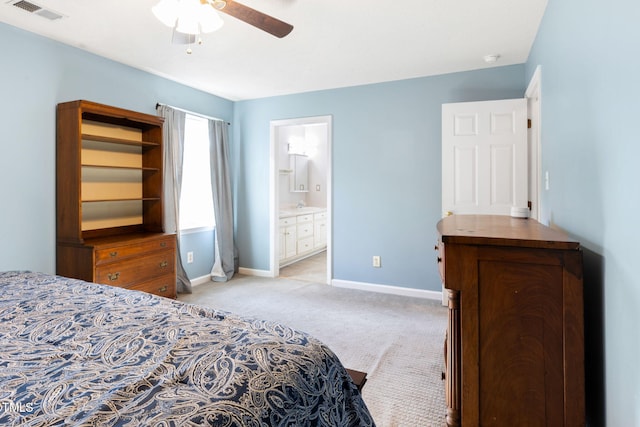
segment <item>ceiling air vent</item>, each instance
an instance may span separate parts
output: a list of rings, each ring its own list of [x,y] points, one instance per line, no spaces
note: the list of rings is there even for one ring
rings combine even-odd
[[[26,11],[43,17],[50,20],[54,20],[59,19],[63,17],[63,15],[48,9],[43,8],[40,6],[31,2],[23,0],[18,0],[20,1],[12,2],[13,6],[17,7]]]

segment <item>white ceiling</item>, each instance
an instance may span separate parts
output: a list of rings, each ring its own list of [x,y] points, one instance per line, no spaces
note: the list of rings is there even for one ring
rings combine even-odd
[[[13,6],[14,0],[1,0],[0,5],[0,21],[176,81],[231,100],[242,100],[419,77],[526,62],[548,0],[404,0],[386,3],[367,0],[238,0],[242,3],[294,25],[293,31],[283,39],[279,39],[225,14],[221,15],[226,24],[216,32],[205,35],[203,45],[193,47],[193,54],[187,56],[184,45],[171,44],[171,29],[162,25],[152,14],[151,8],[159,0],[28,0],[34,4],[61,14],[64,18],[52,21]],[[486,64],[482,58],[488,54],[500,54],[500,59],[494,64]]]

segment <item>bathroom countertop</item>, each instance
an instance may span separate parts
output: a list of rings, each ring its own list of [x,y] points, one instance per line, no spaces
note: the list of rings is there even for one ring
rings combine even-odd
[[[279,212],[279,217],[282,218],[290,217],[299,215],[303,215],[312,213],[316,213],[326,211],[326,208],[318,207],[304,207],[300,208],[281,209]]]

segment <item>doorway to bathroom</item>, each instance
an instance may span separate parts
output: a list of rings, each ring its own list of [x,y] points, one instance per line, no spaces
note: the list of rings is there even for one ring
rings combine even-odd
[[[283,268],[283,276],[330,284],[332,276],[332,215],[331,203],[332,197],[331,172],[332,116],[310,117],[271,121],[270,202],[270,276],[275,277],[281,276],[280,269]]]

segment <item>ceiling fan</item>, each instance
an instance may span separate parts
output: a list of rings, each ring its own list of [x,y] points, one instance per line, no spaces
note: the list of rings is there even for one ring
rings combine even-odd
[[[152,9],[153,13],[160,22],[173,29],[172,34],[172,44],[188,44],[187,55],[192,53],[191,45],[195,43],[199,45],[203,44],[201,34],[213,32],[222,27],[224,22],[216,11],[225,13],[279,38],[285,37],[292,31],[293,26],[287,23],[232,0],[160,0]]]
[[[282,38],[289,34],[293,30],[293,26],[287,23],[237,2],[233,0],[200,0],[202,4],[209,4],[218,11],[225,13],[277,37]]]

